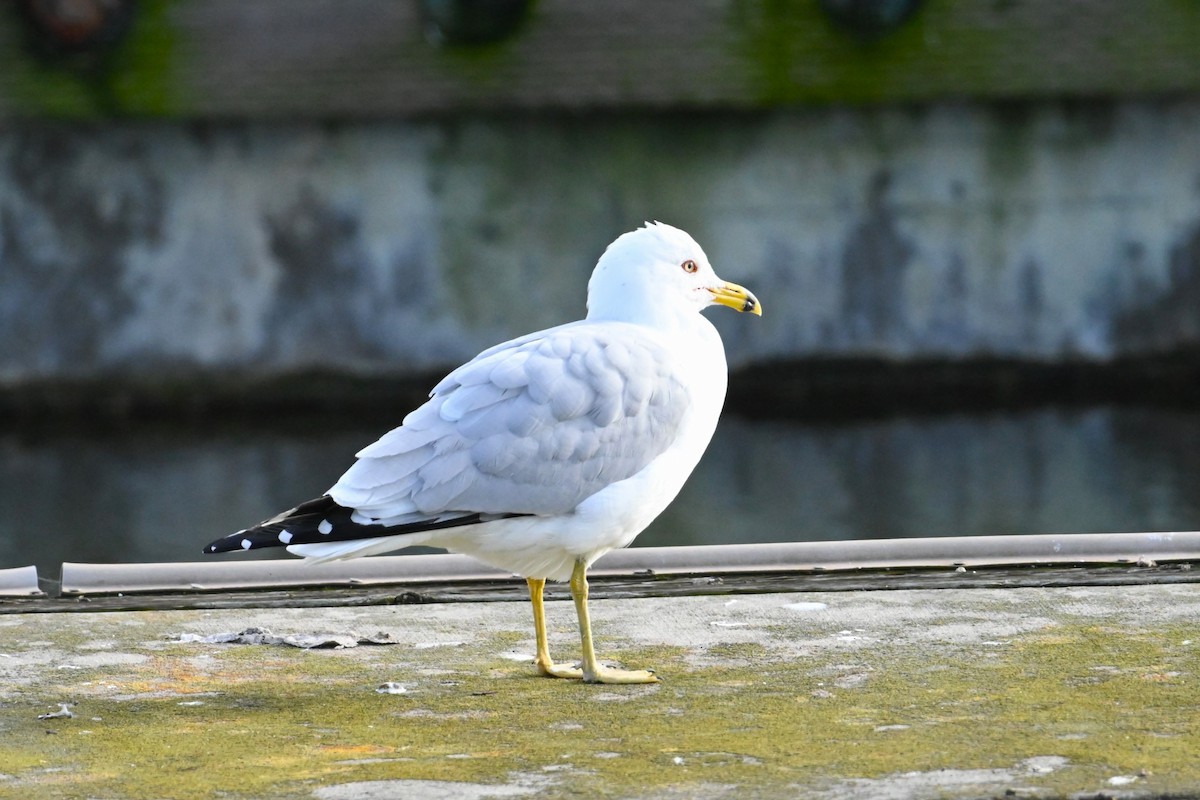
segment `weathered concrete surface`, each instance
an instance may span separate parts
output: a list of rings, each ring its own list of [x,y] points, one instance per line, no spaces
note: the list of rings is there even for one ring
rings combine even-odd
[[[740,116],[564,117],[423,121],[336,126],[115,124],[91,129],[14,122],[0,128],[0,381],[131,373],[163,379],[179,372],[246,369],[261,375],[324,365],[347,371],[402,372],[459,362],[501,338],[581,316],[587,275],[606,243],[645,219],[662,219],[693,231],[723,275],[753,287],[767,302],[761,325],[732,324],[717,313],[735,365],[763,358],[823,355],[1104,357],[1196,344],[1200,333],[1193,310],[1200,299],[1200,99],[1177,101],[785,111]]]
[[[1143,797],[1200,795],[1195,743],[1200,735],[1200,590],[1191,585],[1109,588],[874,592],[662,598],[594,602],[594,619],[604,655],[657,669],[665,680],[654,687],[594,687],[533,677],[529,610],[523,603],[460,604],[293,611],[141,612],[0,617],[0,797],[311,797],[329,800],[382,797],[812,797],[833,799],[955,797]],[[325,651],[179,641],[182,635],[237,631],[252,624],[283,633],[383,630],[400,644]],[[562,659],[576,650],[570,606],[556,602],[550,607],[552,645]],[[75,717],[37,720],[69,701]]]

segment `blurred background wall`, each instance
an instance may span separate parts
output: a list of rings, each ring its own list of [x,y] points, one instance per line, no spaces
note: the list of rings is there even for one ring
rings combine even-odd
[[[424,374],[468,357],[497,339],[580,316],[586,277],[607,241],[649,218],[691,230],[724,276],[754,287],[769,309],[762,325],[722,325],[734,365],[834,357],[1099,361],[1188,350],[1200,336],[1200,6],[1179,0],[1062,4],[1009,0],[733,0],[705,4],[494,0],[200,0],[19,0],[0,9],[0,380],[8,389],[57,379],[209,381],[319,369],[358,375]]]
[[[714,312],[735,369],[726,417],[696,475],[640,545],[953,535],[1196,529],[1200,510],[1200,4],[1192,0],[593,0],[11,0],[0,4],[0,568],[35,562],[47,577],[64,561],[194,560],[204,543],[326,490],[364,445],[398,422],[443,371],[501,339],[582,316],[589,270],[612,238],[654,218],[693,232],[722,276],[753,288],[767,309],[761,320]]]

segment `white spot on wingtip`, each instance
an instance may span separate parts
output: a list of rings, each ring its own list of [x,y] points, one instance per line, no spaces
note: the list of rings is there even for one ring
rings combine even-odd
[[[292,540],[293,534],[286,530],[282,530],[278,535],[278,539],[281,543],[285,544],[289,544]]]
[[[241,547],[247,550],[252,548],[252,542],[248,539],[243,539],[241,542]]]
[[[331,533],[333,529],[332,525],[327,519],[321,521],[318,526],[318,532],[323,535],[327,535]]]

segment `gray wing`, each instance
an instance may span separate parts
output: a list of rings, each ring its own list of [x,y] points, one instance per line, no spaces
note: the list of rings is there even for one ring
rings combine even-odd
[[[357,520],[397,524],[453,512],[548,515],[566,513],[607,485],[635,475],[671,445],[691,401],[665,346],[635,326],[615,323],[579,324],[557,328],[491,349],[451,373],[435,387],[428,402],[410,414],[399,427],[358,453],[358,460],[329,492],[337,503],[355,509]]]

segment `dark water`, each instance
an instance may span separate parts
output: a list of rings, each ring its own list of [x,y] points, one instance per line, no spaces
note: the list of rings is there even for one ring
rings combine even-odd
[[[759,423],[727,416],[703,462],[675,503],[637,542],[639,546],[994,534],[1182,530],[1200,529],[1200,412],[1105,407],[979,415],[957,415],[837,424]],[[358,430],[244,428],[236,430],[137,430],[101,435],[0,434],[0,568],[36,564],[42,577],[56,578],[62,561],[120,562],[200,560],[204,543],[325,491],[349,464],[355,451],[383,431],[377,424]]]

